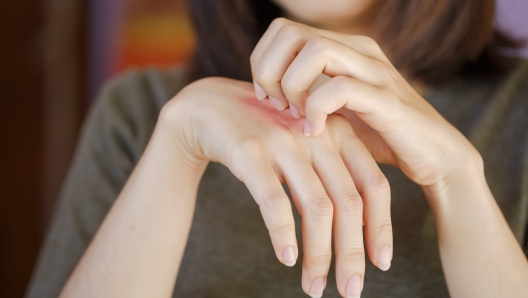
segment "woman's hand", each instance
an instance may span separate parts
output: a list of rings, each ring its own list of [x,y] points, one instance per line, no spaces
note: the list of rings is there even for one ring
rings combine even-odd
[[[257,102],[251,84],[222,78],[207,78],[189,85],[164,107],[160,117],[162,124],[177,135],[175,139],[187,152],[189,165],[202,165],[208,161],[217,161],[223,163],[242,181],[246,184],[260,208],[278,259],[288,266],[294,266],[298,253],[295,232],[295,226],[290,202],[280,183],[288,184],[295,205],[302,217],[303,248],[304,252],[302,286],[305,292],[313,297],[320,297],[326,284],[326,278],[332,257],[331,242],[333,230],[336,259],[336,275],[339,292],[346,297],[359,297],[362,288],[365,266],[362,229],[363,213],[366,226],[366,244],[371,261],[383,270],[388,270],[392,257],[392,229],[390,215],[390,192],[388,182],[368,151],[356,136],[345,118],[338,115],[328,117],[327,128],[318,137],[308,138],[303,133],[303,120],[293,118],[288,111],[279,113],[267,102]]]
[[[348,35],[317,29],[281,18],[274,21],[259,42],[251,56],[251,64],[257,97],[261,100],[268,96],[273,105],[280,111],[288,105],[296,119],[305,114],[304,133],[315,137],[323,132],[327,115],[340,110],[350,121],[356,133],[377,161],[398,166],[411,179],[420,185],[437,189],[446,184],[460,167],[470,164],[480,166],[480,157],[468,140],[453,127],[427,102],[412,88],[391,64],[378,45],[369,37]],[[310,95],[309,89],[322,73],[333,78]],[[432,204],[433,209],[448,202],[433,199]]]
[[[527,292],[528,262],[489,190],[485,179],[482,159],[477,151],[465,137],[449,123],[411,87],[392,65],[375,42],[367,37],[345,35],[316,29],[283,19],[276,19],[260,40],[251,57],[251,62],[257,97],[262,100],[268,95],[271,102],[279,111],[289,105],[293,116],[305,115],[304,130],[306,134],[314,136],[325,132],[325,118],[337,110],[348,118],[356,134],[363,142],[376,160],[398,166],[411,179],[421,185],[434,213],[443,268],[451,297],[517,297]],[[333,78],[312,93],[308,93],[310,88],[322,73]]]

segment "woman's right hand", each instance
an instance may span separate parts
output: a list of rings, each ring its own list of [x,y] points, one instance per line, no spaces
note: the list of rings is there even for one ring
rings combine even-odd
[[[303,120],[293,118],[289,111],[278,112],[268,101],[256,101],[252,84],[223,78],[206,78],[193,83],[185,88],[163,108],[160,118],[160,124],[170,131],[176,144],[182,148],[189,166],[196,167],[202,166],[209,161],[217,161],[227,166],[235,176],[245,183],[259,206],[270,235],[277,258],[286,265],[294,266],[298,255],[294,220],[290,202],[280,183],[287,183],[296,207],[302,217],[302,232],[304,249],[302,287],[305,292],[313,297],[320,297],[326,285],[326,278],[332,257],[331,242],[333,231],[336,259],[336,275],[338,290],[345,297],[359,297],[362,288],[365,268],[362,224],[364,219],[367,251],[372,262],[382,270],[388,270],[392,257],[392,230],[390,212],[390,193],[389,184],[363,143],[356,137],[347,120],[340,115],[330,115],[323,133],[317,137],[306,137],[303,132]]]

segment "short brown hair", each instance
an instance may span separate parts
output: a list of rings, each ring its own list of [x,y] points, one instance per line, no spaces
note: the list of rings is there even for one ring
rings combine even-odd
[[[507,65],[500,54],[501,49],[518,47],[518,43],[494,29],[495,0],[393,0],[389,1],[377,0],[372,7],[373,28],[372,37],[383,41],[382,48],[387,52],[392,63],[408,76],[433,86],[446,82],[459,75],[484,75],[504,69]],[[197,44],[190,72],[190,81],[209,76],[220,76],[243,80],[251,81],[249,58],[254,47],[273,19],[282,16],[281,10],[270,1],[254,0],[193,0],[189,2],[197,40]]]

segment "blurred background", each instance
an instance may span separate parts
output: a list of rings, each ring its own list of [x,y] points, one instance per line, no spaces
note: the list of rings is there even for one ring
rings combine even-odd
[[[104,82],[110,77],[130,68],[160,67],[165,68],[188,63],[194,44],[193,36],[184,0],[4,0],[0,5],[0,230],[0,297],[22,297],[28,282],[60,188],[74,150],[80,126],[91,103]],[[528,0],[497,0],[497,26],[515,37],[528,40]],[[528,46],[511,55],[528,57]]]

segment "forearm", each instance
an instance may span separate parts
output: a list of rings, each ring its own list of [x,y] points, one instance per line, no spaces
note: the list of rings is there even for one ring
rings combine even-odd
[[[185,161],[183,152],[172,138],[158,125],[148,146],[126,184],[70,278],[62,292],[61,297],[168,297],[172,292],[177,273],[185,247],[194,211],[197,188],[206,164],[192,165]]]
[[[435,201],[444,203],[433,208],[436,220],[442,264],[451,297],[522,297],[528,293],[528,264],[525,256],[520,246],[509,227],[489,189],[482,170],[478,166],[474,167],[470,166],[443,185],[433,189],[423,188],[430,202]]]

